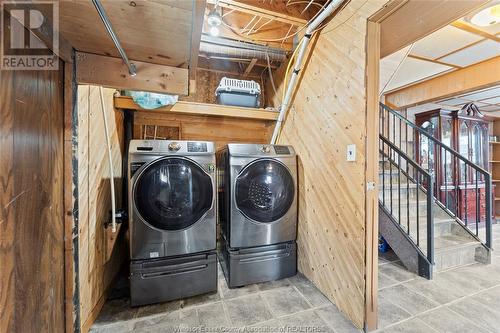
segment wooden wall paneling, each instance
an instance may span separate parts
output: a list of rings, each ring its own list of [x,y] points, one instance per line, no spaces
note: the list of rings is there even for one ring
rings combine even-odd
[[[12,71],[2,71],[0,75],[1,90],[0,93],[0,112],[1,116],[0,127],[0,150],[2,153],[0,160],[0,179],[1,189],[0,204],[2,208],[0,211],[0,254],[1,265],[0,274],[0,332],[13,332],[15,327],[16,314],[15,299],[15,275],[14,270],[15,264],[14,241],[15,219],[14,221],[15,206],[8,203],[15,198],[13,172],[14,168],[13,164],[14,160],[13,154],[14,132],[14,110],[13,106],[15,101],[14,82],[13,77],[16,72]]]
[[[231,142],[262,143],[268,142],[272,133],[274,121],[265,120],[243,119],[236,119],[225,117],[202,116],[182,115],[168,114],[152,111],[138,111],[134,113],[134,138],[140,139],[141,127],[145,125],[174,126],[179,126],[181,131],[180,138],[183,140],[201,140],[214,141],[218,149]]]
[[[366,197],[367,165],[369,158],[367,154],[367,84],[366,80],[367,44],[367,19],[383,6],[386,1],[351,2],[322,30],[303,74],[292,105],[285,120],[278,143],[294,145],[299,157],[299,193],[298,258],[299,270],[319,288],[357,327],[362,328],[366,319],[366,267],[367,227]],[[346,146],[354,143],[358,149],[356,162],[346,162]],[[276,106],[280,103],[280,91],[273,99]],[[283,88],[282,78],[278,77],[275,81]],[[284,75],[281,70],[276,75]]]
[[[0,261],[2,265],[0,276],[0,327],[3,332],[64,332],[64,247],[63,184],[63,69],[56,71],[1,71],[1,107],[2,191],[1,199],[2,207],[0,230]]]
[[[110,181],[114,181],[118,208],[121,208],[122,166],[122,157],[124,153],[123,130],[123,114],[113,108],[113,97],[114,89],[104,89],[106,112],[112,145],[113,166],[115,176],[114,180],[109,179],[109,166],[103,118],[101,108],[99,90],[97,86],[78,86],[78,107],[79,117],[78,124],[79,200],[79,262],[81,329],[86,332],[95,320],[106,299],[110,285],[118,272],[125,257],[125,242],[123,233],[111,234],[110,228],[106,229],[104,225],[109,219],[109,212],[111,207],[110,194]]]

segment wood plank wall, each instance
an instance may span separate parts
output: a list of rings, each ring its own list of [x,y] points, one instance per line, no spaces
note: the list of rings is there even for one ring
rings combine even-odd
[[[353,1],[322,30],[302,77],[293,104],[285,121],[278,142],[293,145],[299,156],[299,200],[298,259],[299,270],[308,278],[359,327],[363,327],[365,319],[365,255],[366,245],[365,224],[366,210],[365,206],[366,194],[366,140],[367,126],[376,124],[367,124],[366,83],[365,79],[367,18],[381,8],[385,0]],[[346,147],[350,144],[356,144],[357,155],[355,162],[346,162]],[[281,81],[278,95],[273,98],[276,107],[279,103],[283,86]]]
[[[107,296],[108,289],[119,270],[126,256],[125,248],[127,243],[122,234],[112,234],[110,228],[105,229],[104,224],[109,221],[111,205],[110,192],[110,173],[103,119],[98,86],[79,85],[78,90],[78,193],[79,215],[79,271],[80,319],[82,332],[86,332],[97,316]],[[117,203],[116,207],[121,208],[122,168],[122,157],[124,153],[123,130],[123,115],[121,111],[115,111],[113,105],[113,94],[115,90],[104,88],[104,96],[106,108],[106,114],[111,139],[115,187]]]
[[[64,224],[63,191],[63,130],[64,126],[63,99],[63,72],[64,64],[60,62],[58,71],[0,71],[0,175],[1,181],[0,208],[0,332],[64,332]]]
[[[172,114],[168,114],[164,112],[152,111],[136,111],[134,114],[134,139],[143,139],[145,130],[144,125],[148,126],[147,139],[153,139],[155,125],[161,127],[169,128],[171,135],[170,139],[215,141],[217,150],[230,142],[255,143],[265,143],[269,142],[275,122],[267,120],[247,119],[240,119],[227,117]],[[158,129],[158,133],[166,131]]]

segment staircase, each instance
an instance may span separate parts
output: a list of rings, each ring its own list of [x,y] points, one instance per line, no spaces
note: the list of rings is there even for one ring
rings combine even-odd
[[[379,166],[379,226],[380,233],[399,257],[407,269],[431,280],[434,272],[479,262],[489,263],[491,259],[491,225],[492,221],[491,200],[491,175],[486,171],[465,158],[411,122],[399,113],[380,103]],[[475,214],[463,213],[458,200],[451,200],[450,197],[457,198],[464,194],[476,202],[476,207],[485,206],[486,214],[481,214],[478,209]],[[422,156],[418,152],[416,142],[426,142],[426,152],[435,152],[434,156]],[[433,167],[430,158],[436,161],[443,161],[447,168]]]

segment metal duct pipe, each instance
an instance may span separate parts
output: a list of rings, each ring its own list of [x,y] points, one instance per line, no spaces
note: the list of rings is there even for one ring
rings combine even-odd
[[[130,76],[134,76],[137,74],[136,70],[136,66],[132,63],[129,60],[116,35],[114,31],[107,15],[100,1],[101,0],[92,0],[93,3],[104,25],[115,45],[122,59],[128,68]]]
[[[239,58],[248,58],[250,59],[255,58],[261,60],[266,60],[266,53],[268,54],[270,59],[276,61],[282,62],[286,60],[286,54],[283,52],[278,53],[271,50],[268,52],[261,50],[235,47],[223,45],[219,45],[205,42],[201,41],[200,44],[200,52],[206,53],[210,55],[225,56],[233,56]]]
[[[247,49],[251,49],[265,52],[270,53],[275,52],[273,53],[287,54],[287,52],[282,49],[278,48],[273,48],[268,46],[256,44],[248,42],[234,40],[221,37],[216,37],[206,34],[202,34],[201,38],[201,42],[205,42],[218,45],[230,46],[238,48]]]
[[[313,33],[316,28],[328,17],[342,4],[343,0],[332,0],[317,17],[307,25],[306,31],[300,46],[300,49],[295,62],[292,75],[288,84],[285,95],[279,110],[279,114],[273,133],[271,140],[271,144],[275,144],[281,128],[281,126],[292,98],[293,92],[297,83],[298,77],[306,51]]]

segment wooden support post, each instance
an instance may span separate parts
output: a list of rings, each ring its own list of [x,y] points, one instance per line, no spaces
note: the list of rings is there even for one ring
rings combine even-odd
[[[367,103],[366,112],[366,161],[365,182],[367,187],[365,203],[366,211],[366,243],[365,266],[366,273],[365,284],[365,331],[372,331],[377,328],[378,296],[378,198],[378,174],[379,112],[379,73],[380,51],[380,23],[368,21],[367,30],[367,50],[366,69],[367,95],[366,99]]]
[[[257,61],[257,59],[255,58],[253,58],[245,70],[244,75],[243,73],[243,77],[247,77],[248,75],[251,71],[255,65]]]

